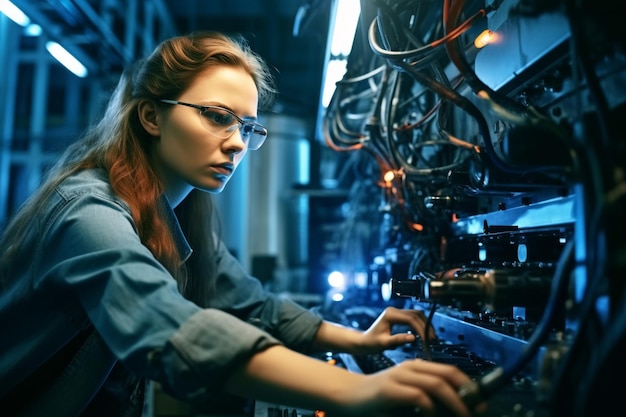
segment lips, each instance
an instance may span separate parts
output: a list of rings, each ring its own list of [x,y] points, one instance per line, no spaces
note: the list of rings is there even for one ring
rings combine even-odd
[[[234,170],[234,165],[230,163],[223,163],[225,164],[212,165],[212,168],[217,172],[223,175],[231,175]]]

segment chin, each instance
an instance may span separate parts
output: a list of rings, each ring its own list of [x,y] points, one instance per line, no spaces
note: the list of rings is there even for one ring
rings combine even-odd
[[[228,181],[224,181],[224,182],[217,184],[196,184],[195,187],[196,188],[202,191],[213,194],[217,194],[221,193],[224,189]]]

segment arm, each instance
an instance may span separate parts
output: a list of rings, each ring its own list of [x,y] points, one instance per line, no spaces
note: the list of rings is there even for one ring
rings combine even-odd
[[[437,404],[444,404],[458,416],[470,416],[469,412],[456,392],[461,385],[470,382],[469,378],[455,367],[418,360],[407,361],[376,374],[366,375],[349,372],[342,368],[329,365],[322,361],[299,354],[277,345],[256,354],[227,379],[226,388],[229,392],[281,404],[314,409],[323,409],[332,416],[394,416],[402,409],[413,410],[417,407],[430,415]]]

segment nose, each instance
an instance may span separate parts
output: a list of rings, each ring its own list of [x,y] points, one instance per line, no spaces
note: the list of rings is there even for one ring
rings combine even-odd
[[[231,135],[224,140],[223,146],[231,152],[238,153],[244,151],[247,147],[247,143],[243,139],[240,128],[239,126],[238,128],[234,129]]]

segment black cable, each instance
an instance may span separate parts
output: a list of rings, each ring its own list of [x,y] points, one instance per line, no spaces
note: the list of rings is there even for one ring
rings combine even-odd
[[[425,326],[424,332],[425,336],[422,342],[422,346],[425,356],[427,360],[432,361],[432,354],[430,346],[430,340],[428,335],[432,326],[433,318],[435,313],[438,306],[436,302],[432,304],[429,313]]]
[[[615,311],[605,330],[603,337],[594,341],[582,375],[578,384],[578,392],[572,408],[575,412],[574,417],[582,417],[591,415],[597,411],[599,407],[605,407],[613,411],[616,401],[605,401],[621,389],[614,386],[615,377],[620,378],[625,366],[624,353],[626,346],[626,305],[623,301],[615,306]],[[620,294],[620,299],[623,300],[625,294]],[[597,404],[600,399],[605,399],[601,404]],[[618,400],[614,396],[612,400]]]
[[[610,130],[608,120],[609,105],[603,91],[589,55],[589,49],[582,33],[584,26],[584,11],[574,5],[572,0],[564,1],[570,27],[571,41],[577,52],[576,57],[573,61],[572,65],[576,65],[577,60],[583,72],[584,76],[592,98],[597,108],[596,114],[603,145],[607,151],[610,141]],[[611,154],[605,156],[611,157]]]

